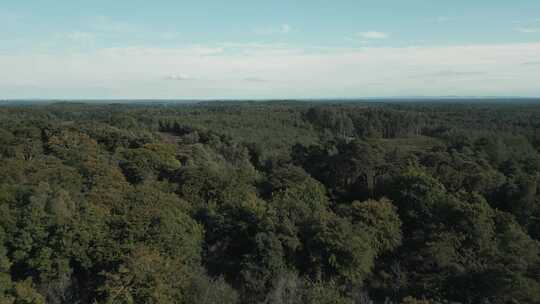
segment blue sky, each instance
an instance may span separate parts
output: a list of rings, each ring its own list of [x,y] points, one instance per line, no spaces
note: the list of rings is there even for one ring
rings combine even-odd
[[[501,0],[449,1],[436,0],[336,1],[135,1],[19,1],[3,0],[0,12],[0,98],[296,98],[393,96],[491,95],[540,96],[540,0],[505,1]]]

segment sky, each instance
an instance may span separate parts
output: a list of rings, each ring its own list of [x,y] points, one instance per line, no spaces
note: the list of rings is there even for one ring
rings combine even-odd
[[[391,97],[434,96],[540,96],[540,0],[381,0],[375,1],[353,0],[280,0],[264,1],[252,0],[146,1],[0,0],[0,99],[44,98],[49,99],[252,99]]]

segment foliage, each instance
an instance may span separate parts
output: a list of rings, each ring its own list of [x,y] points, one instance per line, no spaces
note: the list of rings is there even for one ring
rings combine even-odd
[[[173,103],[110,105],[63,103],[40,106],[0,106],[0,304],[61,303],[275,303],[540,303],[540,106],[532,104],[334,103],[290,102],[240,102],[179,105]]]

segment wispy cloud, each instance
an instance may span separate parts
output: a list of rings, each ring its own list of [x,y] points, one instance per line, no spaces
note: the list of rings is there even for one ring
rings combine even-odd
[[[434,19],[435,24],[436,23],[445,23],[451,20],[450,19],[449,17],[448,17],[440,16]]]
[[[438,16],[434,17],[428,18],[421,20],[421,23],[426,24],[441,24],[449,22],[453,19],[452,18],[445,16]]]
[[[524,62],[520,64],[523,66],[536,66],[540,65],[540,61],[528,61],[530,62]]]
[[[27,94],[44,97],[74,96],[68,92],[82,92],[73,88],[108,88],[108,97],[127,98],[164,98],[187,97],[207,98],[262,97],[380,96],[385,95],[506,95],[512,93],[531,96],[540,94],[538,87],[539,66],[530,64],[527,69],[521,64],[537,62],[540,57],[540,43],[422,47],[374,47],[311,49],[302,47],[266,45],[261,44],[245,45],[232,43],[227,45],[208,45],[167,48],[111,48],[80,51],[63,50],[57,53],[49,52],[38,54],[31,51],[8,54],[0,52],[0,64],[4,71],[9,71],[10,77],[0,77],[0,87],[15,88],[3,92],[1,97],[15,97]],[[35,83],[41,89],[29,88],[27,92],[19,86]],[[101,97],[103,90],[93,90],[93,97]]]
[[[360,37],[366,39],[386,39],[390,37],[390,34],[384,32],[376,31],[365,31],[367,32],[363,32],[356,34]]]
[[[257,83],[270,82],[267,80],[262,78],[256,77],[247,77],[242,79],[244,80],[242,81],[251,82],[259,82]]]
[[[446,23],[452,20],[450,17],[444,16],[439,16],[435,17],[429,18],[423,20],[422,23],[433,24],[441,24]]]
[[[89,23],[92,28],[97,31],[103,32],[126,33],[133,33],[143,31],[143,29],[133,24],[126,22],[115,20],[105,16],[98,16],[91,19]]]
[[[452,78],[468,76],[476,76],[483,75],[487,74],[485,72],[475,71],[466,71],[446,70],[442,70],[436,72],[420,75],[421,77],[438,78]]]
[[[540,33],[540,19],[535,19],[535,20],[524,22],[513,22],[518,25],[514,28],[515,31],[523,33]]]
[[[166,80],[185,81],[201,80],[200,79],[200,78],[184,74],[172,74],[165,77]]]
[[[57,35],[58,38],[64,38],[71,41],[75,42],[79,42],[86,43],[91,42],[95,39],[95,35],[92,33],[77,31],[73,32],[71,32]]]
[[[171,40],[176,39],[180,37],[180,34],[176,32],[172,32],[168,31],[170,32],[163,32],[158,34],[158,37],[165,40]]]
[[[528,27],[519,27],[514,29],[517,31],[523,33],[536,33],[540,32],[540,27],[536,28]]]
[[[283,34],[287,34],[291,32],[292,31],[292,27],[288,24],[283,24],[279,26],[273,26],[261,27],[253,29],[252,32],[258,35],[266,35]]]
[[[173,40],[177,39],[181,36],[180,33],[173,29],[169,28],[153,28],[147,25],[133,23],[115,19],[105,16],[95,16],[86,20],[86,27],[96,36],[102,37],[105,36],[124,39],[136,36],[137,37],[150,37],[163,40]]]
[[[291,30],[291,26],[287,24],[285,24],[281,26],[281,32],[284,33],[289,33]]]

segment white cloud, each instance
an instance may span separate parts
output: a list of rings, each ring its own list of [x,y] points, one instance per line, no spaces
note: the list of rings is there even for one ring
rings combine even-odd
[[[55,33],[50,35],[50,38],[43,42],[34,44],[34,47],[41,50],[68,50],[72,51],[77,50],[87,50],[93,48],[95,44],[97,38],[96,34],[90,32],[76,31],[72,31],[70,32],[61,32]]]
[[[429,24],[439,24],[446,23],[452,20],[452,18],[444,16],[438,16],[436,17],[428,18],[421,21],[422,23]]]
[[[106,16],[94,16],[85,20],[86,27],[92,35],[102,37],[111,37],[124,39],[131,36],[136,36],[155,37],[164,40],[172,40],[180,38],[180,33],[171,28],[154,28],[110,18]]]
[[[450,21],[450,18],[442,16],[438,16],[440,17],[435,18],[435,22],[440,23],[444,23]]]
[[[103,16],[98,16],[91,19],[89,23],[92,28],[97,31],[105,32],[122,33],[133,33],[138,32],[142,30],[141,28],[133,24],[125,22],[110,19],[109,17]]]
[[[528,62],[524,62],[520,65],[527,66],[531,66],[540,65],[540,61],[530,61]]]
[[[258,35],[266,35],[283,34],[287,34],[291,32],[292,31],[292,27],[288,24],[283,24],[279,26],[271,26],[256,28],[252,30],[252,32]]]
[[[244,81],[249,82],[260,82],[258,83],[268,82],[268,80],[262,78],[256,77],[247,77],[243,79]]]
[[[420,77],[439,78],[454,78],[473,76],[485,75],[485,73],[480,71],[459,71],[448,69],[450,70],[443,70],[427,74],[421,75],[420,76]]]
[[[359,34],[357,35],[365,39],[386,39],[390,36],[388,33],[376,31],[368,31],[366,32],[357,33]]]
[[[165,40],[171,40],[176,39],[180,37],[180,34],[176,32],[162,32],[158,34],[158,37]]]
[[[199,78],[183,74],[172,74],[170,75],[169,75],[164,79],[169,80],[184,81],[195,80],[199,80]]]
[[[287,24],[283,24],[281,27],[281,32],[284,33],[289,33],[291,30],[291,26]]]
[[[425,20],[428,23],[437,23],[441,24],[442,23],[446,23],[452,20],[451,19],[451,18],[444,16],[439,16],[437,17]]]
[[[93,42],[96,36],[92,33],[76,31],[75,32],[71,32],[57,35],[56,37],[60,39],[65,39],[78,43],[83,43],[85,44]]]
[[[90,33],[82,32],[73,32],[66,34],[66,37],[73,40],[84,40],[93,39],[94,37],[94,35]]]
[[[535,19],[535,20],[524,22],[514,22],[520,26],[515,27],[514,30],[523,33],[539,33],[540,31],[540,19]]]
[[[288,45],[223,43],[218,45],[206,45],[172,48],[109,48],[93,50],[38,53],[28,51],[24,52],[0,53],[0,98],[32,97],[53,98],[214,98],[285,98],[349,96],[474,95],[539,95],[540,65],[522,63],[537,62],[540,57],[540,43],[422,47],[305,48],[301,48]],[[263,80],[265,85],[254,85]]]
[[[514,29],[517,31],[523,33],[536,33],[540,32],[540,27],[537,28],[533,27],[519,27]]]

